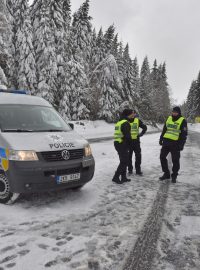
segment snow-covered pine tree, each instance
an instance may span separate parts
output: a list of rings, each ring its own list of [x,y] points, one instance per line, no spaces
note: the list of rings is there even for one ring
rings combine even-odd
[[[160,122],[164,122],[168,115],[169,115],[171,106],[170,102],[169,91],[167,79],[166,68],[166,64],[164,63],[163,65],[161,64],[158,69],[159,71],[159,81],[161,92],[161,100],[163,105],[162,108],[162,114],[160,116]]]
[[[78,11],[74,13],[73,18],[71,30],[71,38],[70,43],[72,54],[75,60],[76,61],[80,63],[84,68],[86,75],[88,75],[89,71],[89,62],[91,58],[91,49],[92,31],[91,18],[89,15],[89,0],[85,0],[85,1],[78,10]]]
[[[15,67],[14,65],[15,73],[14,71],[15,76],[16,76],[14,80],[16,83],[15,87],[18,89],[25,89],[29,90],[33,94],[35,94],[35,90],[37,82],[36,79],[36,73],[35,56],[32,41],[32,29],[30,17],[29,10],[28,0],[15,0],[15,3],[13,3],[14,10],[13,27],[13,39],[15,51],[13,56]]]
[[[141,117],[147,121],[151,122],[155,124],[155,117],[152,106],[150,96],[151,91],[151,87],[150,70],[149,64],[148,57],[146,56],[143,61],[140,73],[140,78],[139,101],[139,109]]]
[[[124,68],[123,59],[123,52],[124,50],[122,42],[121,43],[120,41],[119,46],[117,57],[116,59],[119,73],[119,76],[122,83],[123,81]]]
[[[99,88],[98,86],[99,82],[98,82],[100,70],[101,65],[100,64],[104,58],[105,55],[104,50],[105,52],[104,44],[104,40],[102,28],[100,28],[97,37],[95,29],[93,30],[92,41],[91,40],[92,47],[90,64],[89,69],[90,70],[88,76],[89,85],[88,102],[88,107],[90,111],[90,119],[95,120],[98,118],[99,106],[99,101],[101,93]]]
[[[65,66],[66,62],[69,58],[68,53],[66,50],[66,43],[68,43],[69,28],[70,18],[70,3],[68,0],[67,2],[62,0],[50,0],[50,6],[49,4],[50,12],[50,20],[51,32],[53,37],[55,49],[56,61],[55,68],[57,68],[56,73],[56,86],[53,90],[52,88],[53,96],[53,103],[55,108],[59,110],[61,100],[62,100],[64,93],[65,86],[64,82],[65,76]]]
[[[139,87],[140,83],[139,72],[139,67],[137,58],[136,56],[132,62],[131,60],[130,71],[130,87],[132,99],[132,105],[135,110],[139,112]]]
[[[197,80],[193,80],[191,84],[187,98],[186,107],[186,116],[190,122],[193,122],[195,118],[196,110],[196,106],[195,102],[196,96]]]
[[[35,51],[36,57],[36,66],[38,86],[37,89],[37,94],[47,99],[50,103],[54,104],[55,91],[57,88],[57,59],[55,43],[55,36],[52,30],[52,15],[50,12],[50,2],[45,0],[36,0],[33,2],[31,14],[33,26],[33,43]]]
[[[198,117],[200,117],[200,72],[199,72],[196,82],[195,93],[194,91],[195,101],[194,107],[195,109],[195,118]]]
[[[110,54],[111,54],[111,52],[113,48],[113,43],[114,39],[115,29],[114,25],[110,25],[112,26],[109,26],[104,35],[104,43],[105,53],[105,57]]]
[[[7,49],[8,47],[8,42],[10,34],[10,30],[8,22],[8,13],[5,0],[0,0],[0,59],[1,77],[1,82],[3,85],[3,82],[7,84],[6,76],[8,76],[8,70],[9,72],[8,64],[8,60],[9,54]]]
[[[70,49],[70,40],[71,22],[71,0],[63,0],[63,12],[64,30],[64,38],[63,36],[64,42],[64,54],[66,59],[65,60],[66,62],[70,60],[71,59],[71,55],[72,53]]]
[[[88,89],[88,81],[84,71],[83,66],[72,58],[66,65],[65,68],[66,77],[64,82],[66,86],[65,88],[63,100],[62,99],[60,111],[65,118],[69,118],[71,120],[75,120],[88,119],[89,117],[89,111],[85,104],[87,104],[86,99],[87,101],[88,95],[87,97]]]
[[[129,52],[129,47],[128,43],[125,47],[123,54],[123,67],[122,90],[121,95],[123,102],[121,106],[124,107],[132,107],[132,108],[136,106],[136,102],[135,102],[137,98],[136,90],[134,82],[134,77],[135,73],[134,69],[133,62],[131,59]]]
[[[63,0],[63,5],[62,3],[63,7],[63,13],[64,27],[66,32],[68,32],[70,28],[71,18],[71,0]]]
[[[100,63],[99,71],[99,75],[97,88],[99,88],[100,95],[99,106],[99,111],[98,116],[99,118],[107,121],[108,122],[113,122],[117,120],[119,112],[119,108],[121,101],[119,94],[121,87],[121,82],[119,78],[119,76],[117,64],[115,59],[113,55],[109,54],[107,58]]]
[[[111,53],[115,58],[115,60],[117,60],[119,47],[118,36],[118,34],[116,34],[113,40],[111,48]]]
[[[3,70],[0,65],[0,89],[7,89],[7,80]]]

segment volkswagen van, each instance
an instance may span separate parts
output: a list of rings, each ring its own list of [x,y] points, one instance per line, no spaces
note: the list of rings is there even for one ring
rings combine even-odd
[[[63,119],[50,103],[40,97],[28,95],[21,91],[10,91],[0,90],[0,203],[7,203],[13,201],[22,193],[31,193],[73,188],[75,189],[81,187],[91,180],[94,174],[95,163],[92,154],[90,146],[87,141],[75,132]]]

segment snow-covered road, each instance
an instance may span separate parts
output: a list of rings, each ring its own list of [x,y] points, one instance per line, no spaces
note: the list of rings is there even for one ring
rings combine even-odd
[[[42,269],[69,270],[86,270],[90,269],[103,270],[121,270],[126,262],[151,211],[161,184],[157,179],[161,172],[159,161],[159,134],[153,134],[142,137],[143,167],[144,177],[133,176],[131,182],[120,185],[116,185],[111,182],[112,177],[118,163],[118,159],[111,141],[91,144],[96,161],[96,170],[94,179],[80,191],[64,191],[56,193],[28,196],[11,206],[0,205],[0,269],[38,270]],[[181,165],[181,173],[176,185],[169,184],[169,188],[165,214],[158,246],[153,263],[153,269],[160,270],[160,269],[173,270],[199,269],[200,235],[200,216],[199,200],[200,196],[199,155],[199,149],[191,133],[191,138],[182,154]],[[189,265],[183,264],[183,259],[179,258],[179,252]]]

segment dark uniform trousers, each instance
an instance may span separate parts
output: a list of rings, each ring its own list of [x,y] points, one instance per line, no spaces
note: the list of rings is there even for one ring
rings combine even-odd
[[[163,145],[161,149],[160,158],[162,169],[163,172],[168,174],[169,173],[167,157],[169,153],[171,153],[172,161],[173,165],[172,170],[174,176],[177,176],[180,168],[180,152],[178,144],[173,144],[171,145]]]
[[[133,171],[132,159],[133,153],[134,151],[135,155],[135,166],[136,172],[140,172],[141,168],[141,152],[140,141],[138,140],[132,140],[131,147],[130,145],[129,150],[128,167],[128,171],[131,172]]]
[[[124,143],[119,143],[115,142],[114,145],[117,152],[119,156],[120,162],[116,172],[118,176],[119,175],[126,175],[126,171],[128,164],[128,153],[129,149],[127,145]]]

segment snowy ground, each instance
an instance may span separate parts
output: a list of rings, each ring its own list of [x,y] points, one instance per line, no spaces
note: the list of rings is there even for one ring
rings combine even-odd
[[[151,210],[158,191],[162,185],[168,185],[168,183],[159,183],[158,178],[161,172],[159,161],[159,133],[141,137],[143,154],[143,177],[133,176],[131,182],[120,185],[112,184],[111,179],[118,163],[118,159],[112,141],[91,144],[96,162],[95,178],[80,191],[66,191],[48,194],[27,196],[11,206],[0,205],[0,269],[33,270],[51,269],[58,270],[86,270],[90,269],[103,270],[122,270],[132,248],[133,248]],[[152,269],[157,270],[200,270],[200,209],[199,205],[200,195],[199,154],[200,146],[197,142],[199,135],[191,132],[187,145],[182,153],[181,166],[181,172],[176,185],[169,184],[169,188],[165,215]]]

